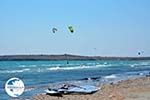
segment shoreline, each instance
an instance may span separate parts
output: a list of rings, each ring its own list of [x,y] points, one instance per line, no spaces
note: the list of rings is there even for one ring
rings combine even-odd
[[[117,82],[119,83],[113,84],[106,84],[102,85],[100,90],[97,92],[93,94],[81,95],[72,95],[74,94],[67,95],[63,95],[63,97],[52,96],[44,94],[38,94],[33,96],[32,99],[35,100],[150,100],[150,76],[145,76],[145,77],[133,79],[130,79]]]
[[[0,61],[40,61],[38,60],[42,61],[40,60],[45,61],[51,61],[66,60],[70,61],[75,60],[150,60],[150,57],[141,57],[143,56],[139,57],[119,57],[115,56],[117,57],[113,57],[109,56],[111,57],[105,56],[89,56],[75,55],[67,54],[63,54],[61,55],[0,55]]]

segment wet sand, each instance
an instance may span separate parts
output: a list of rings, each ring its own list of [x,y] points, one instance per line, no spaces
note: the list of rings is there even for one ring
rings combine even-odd
[[[52,96],[44,94],[38,94],[32,97],[34,98],[31,99],[36,100],[150,100],[150,77],[144,77],[142,78],[132,79],[124,81],[121,81],[116,84],[107,84],[103,85],[99,91],[93,94],[83,95],[63,95],[63,97]]]

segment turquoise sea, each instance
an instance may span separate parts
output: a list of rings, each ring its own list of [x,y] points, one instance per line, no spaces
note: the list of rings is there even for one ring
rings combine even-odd
[[[120,80],[125,80],[131,78],[143,77],[150,74],[150,60],[135,60],[131,61],[125,60],[127,61],[117,60],[105,60],[85,61],[68,61],[68,64],[65,60],[63,61],[0,61],[0,100],[5,100],[12,99],[14,98],[9,97],[5,91],[4,87],[7,80],[13,77],[15,77],[19,78],[24,82],[25,86],[25,90],[24,93],[18,98],[28,98],[37,93],[44,93],[44,89],[51,85],[56,85],[64,83],[69,83],[81,85],[79,84],[87,84],[98,85],[106,83],[116,82]]]

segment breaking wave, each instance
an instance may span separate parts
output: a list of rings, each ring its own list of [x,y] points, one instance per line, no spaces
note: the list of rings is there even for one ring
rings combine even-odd
[[[109,79],[113,79],[117,78],[117,76],[112,74],[112,75],[105,76],[104,78]]]
[[[27,68],[26,69],[16,70],[4,70],[0,71],[0,73],[20,73],[31,70]]]
[[[47,68],[47,70],[72,70],[85,69],[93,69],[101,67],[99,66],[88,66],[80,65],[82,66],[78,66],[70,67],[71,66],[67,67],[61,67],[59,66],[55,67]]]

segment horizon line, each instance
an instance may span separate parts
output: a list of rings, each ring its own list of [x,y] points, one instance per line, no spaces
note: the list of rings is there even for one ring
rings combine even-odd
[[[66,53],[62,54],[0,54],[1,58],[3,56],[65,56],[63,55],[71,56],[75,56],[88,57],[114,57],[127,58],[137,58],[146,57],[146,58],[150,57],[150,56],[141,56],[143,55],[137,56],[139,55],[135,56],[108,56],[94,55],[88,55],[74,54],[69,54]]]

